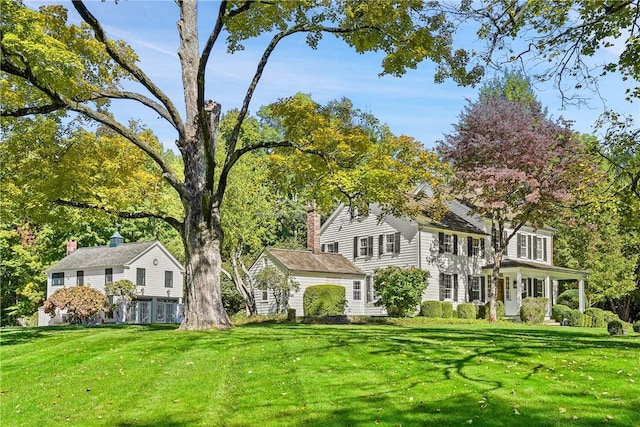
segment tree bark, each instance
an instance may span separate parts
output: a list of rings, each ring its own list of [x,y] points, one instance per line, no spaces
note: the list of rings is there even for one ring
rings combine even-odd
[[[231,262],[233,270],[233,280],[236,286],[236,288],[244,300],[245,304],[246,312],[248,316],[253,316],[257,315],[257,309],[255,300],[255,296],[253,292],[253,285],[250,290],[246,285],[239,268],[238,263],[241,263],[239,251],[237,251],[231,254]]]

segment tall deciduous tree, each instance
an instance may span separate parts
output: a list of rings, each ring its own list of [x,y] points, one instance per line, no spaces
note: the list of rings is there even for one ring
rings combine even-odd
[[[157,164],[159,172],[178,195],[183,209],[181,215],[143,211],[129,212],[122,210],[120,214],[161,217],[179,231],[185,248],[186,279],[183,329],[226,328],[231,325],[220,298],[221,247],[224,236],[220,210],[225,197],[230,173],[242,157],[252,151],[287,146],[306,151],[316,143],[299,132],[289,134],[292,138],[244,145],[238,141],[255,90],[271,55],[282,40],[304,32],[310,46],[315,47],[323,34],[329,33],[341,38],[357,52],[380,51],[386,53],[382,65],[385,73],[400,75],[424,59],[431,59],[438,65],[436,80],[452,77],[462,84],[476,82],[483,69],[464,70],[469,56],[463,51],[452,51],[453,27],[442,13],[430,8],[430,4],[408,0],[374,3],[357,1],[253,2],[222,1],[206,41],[201,45],[199,40],[197,2],[192,0],[177,1],[179,42],[178,55],[184,92],[184,113],[136,63],[136,56],[126,44],[109,39],[101,23],[81,0],[72,3],[84,22],[81,27],[66,25],[66,11],[60,7],[46,7],[37,12],[27,9],[18,1],[2,0],[2,43],[3,96],[21,92],[25,97],[10,97],[11,102],[1,109],[1,116],[18,116],[64,111],[73,112],[105,126],[135,145]],[[220,104],[207,100],[206,72],[211,54],[225,32],[228,51],[240,50],[244,41],[263,34],[271,36],[257,64],[256,71],[247,89],[221,163],[216,161],[217,139],[221,108]],[[164,158],[159,150],[133,130],[114,119],[108,110],[110,100],[125,100],[151,110],[173,127],[183,163],[184,176]],[[136,92],[121,89],[120,83],[123,78],[139,83],[143,90]],[[402,156],[403,151],[379,152],[383,159],[374,159],[384,166],[385,160]],[[83,200],[67,200],[80,206]]]
[[[480,100],[469,103],[462,114],[453,134],[447,135],[439,147],[444,158],[452,164],[454,171],[453,185],[456,193],[470,204],[475,212],[491,220],[491,230],[493,254],[493,278],[489,287],[490,321],[496,321],[496,292],[501,264],[507,244],[522,226],[529,223],[534,227],[541,227],[565,205],[574,200],[574,194],[586,185],[589,179],[594,179],[582,145],[567,123],[561,120],[553,121],[545,116],[539,103],[531,100],[511,100],[499,94],[495,96],[481,96]],[[509,234],[504,233],[506,224],[511,229]]]

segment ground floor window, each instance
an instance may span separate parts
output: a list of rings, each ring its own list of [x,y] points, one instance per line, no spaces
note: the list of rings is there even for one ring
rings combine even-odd
[[[353,300],[356,301],[360,301],[361,299],[361,282],[359,281],[354,281],[353,284]]]

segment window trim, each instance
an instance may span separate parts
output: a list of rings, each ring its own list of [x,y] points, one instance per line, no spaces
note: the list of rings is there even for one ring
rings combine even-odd
[[[113,283],[113,268],[106,268],[105,271],[105,285],[108,284]]]
[[[453,300],[453,275],[449,274],[444,274],[443,278],[442,289],[442,296],[443,300],[447,301],[448,300]],[[450,293],[448,297],[447,295],[447,291]]]
[[[353,281],[352,298],[355,301],[361,301],[362,297],[362,286],[361,281],[357,280],[359,281]]]
[[[76,285],[84,285],[84,270],[79,270],[77,271],[76,272]]]
[[[471,292],[469,296],[469,300],[470,302],[475,301],[480,301],[481,299],[481,277],[479,276],[470,276],[470,280],[471,282],[469,287],[471,291]],[[477,298],[473,297],[477,296]]]

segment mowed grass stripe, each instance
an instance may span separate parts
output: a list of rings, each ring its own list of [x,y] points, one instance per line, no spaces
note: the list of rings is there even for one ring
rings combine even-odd
[[[583,426],[596,425],[639,426],[640,337],[636,334],[612,339],[604,330],[479,323],[447,325],[423,323],[416,325],[334,325],[258,324],[238,326],[228,332],[182,332],[168,326],[129,326],[49,328],[38,332],[27,329],[6,329],[1,331],[2,392],[0,406],[3,424],[21,426],[63,422],[67,425],[268,426],[385,425],[560,425]]]

